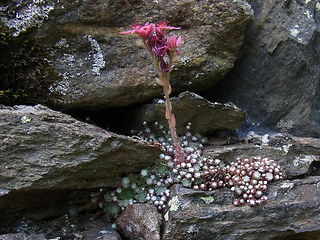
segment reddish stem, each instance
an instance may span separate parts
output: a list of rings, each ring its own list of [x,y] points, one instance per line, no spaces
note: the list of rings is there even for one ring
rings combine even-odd
[[[160,67],[160,63],[158,59],[153,55],[152,50],[145,39],[143,39],[143,43],[149,52],[153,57],[154,59],[154,64],[156,68],[157,72],[162,83],[164,94],[165,96],[166,112],[165,116],[168,121],[170,133],[173,140],[176,153],[176,158],[179,162],[183,162],[185,160],[184,159],[177,135],[175,126],[176,124],[175,117],[173,113],[172,112],[172,107],[169,94],[170,96],[171,87],[169,81],[170,72],[163,72]],[[171,66],[172,65],[173,55],[169,53],[169,66]]]
[[[183,156],[177,135],[176,130],[176,126],[175,128],[176,123],[174,114],[172,112],[172,107],[170,99],[169,92],[171,88],[169,81],[169,73],[165,73],[167,74],[159,74],[159,76],[163,83],[163,92],[164,90],[166,108],[166,112],[165,116],[168,121],[169,127],[170,132],[174,143],[174,145],[176,152],[176,159],[180,161],[181,163],[183,160]]]

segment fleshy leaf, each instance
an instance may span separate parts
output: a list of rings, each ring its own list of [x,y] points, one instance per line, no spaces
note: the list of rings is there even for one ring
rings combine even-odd
[[[158,85],[163,86],[164,84],[162,80],[156,77],[155,80],[156,81]]]

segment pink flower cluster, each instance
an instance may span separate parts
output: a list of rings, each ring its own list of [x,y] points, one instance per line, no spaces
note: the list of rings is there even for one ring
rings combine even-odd
[[[176,35],[170,36],[165,36],[164,31],[167,30],[181,29],[178,27],[167,26],[167,22],[163,21],[155,24],[147,22],[144,26],[140,25],[141,24],[131,26],[132,30],[121,32],[119,34],[133,34],[137,33],[142,40],[149,51],[159,62],[159,69],[163,72],[170,72],[171,70],[170,66],[173,56],[176,54],[180,55],[179,50],[178,52],[177,47],[181,41],[181,37],[177,37]],[[168,56],[168,60],[165,59],[166,54]]]

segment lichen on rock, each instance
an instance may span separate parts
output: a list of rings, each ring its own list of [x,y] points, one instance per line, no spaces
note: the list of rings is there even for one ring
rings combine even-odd
[[[14,1],[9,5],[15,4],[15,6],[9,6],[0,8],[3,16],[5,12],[10,10],[10,14],[7,15],[7,17],[0,17],[0,21],[1,19],[9,29],[12,29],[13,36],[18,36],[22,32],[24,32],[30,28],[34,27],[38,27],[42,25],[43,21],[49,17],[50,12],[54,9],[54,5],[51,1],[41,0],[34,0],[32,1]]]

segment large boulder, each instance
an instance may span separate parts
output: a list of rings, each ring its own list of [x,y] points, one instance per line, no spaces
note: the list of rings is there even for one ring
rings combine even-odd
[[[244,28],[252,20],[253,12],[245,0],[237,0],[193,1],[189,0],[177,1],[135,1],[131,0],[109,1],[94,0],[84,1],[58,1],[47,0],[43,1],[19,1],[19,3],[8,1],[2,8],[1,19],[12,31],[16,35],[25,30],[35,26],[39,27],[33,33],[51,52],[52,64],[61,76],[61,80],[50,86],[51,93],[58,93],[60,97],[55,99],[55,103],[67,108],[75,107],[92,108],[129,105],[133,103],[146,101],[160,95],[162,90],[154,81],[156,74],[150,57],[138,39],[128,36],[119,35],[120,31],[129,29],[131,24],[167,20],[171,25],[181,27],[180,31],[175,33],[182,36],[182,42],[179,48],[181,56],[177,57],[172,75],[173,90],[178,92],[189,89],[203,90],[214,84],[232,68],[242,43]]]
[[[269,1],[257,0],[248,0],[255,12],[255,19],[246,33],[245,42],[235,68],[224,83],[225,97],[247,112],[251,123],[250,127],[257,130],[256,126],[272,128],[302,136],[319,136],[320,132],[320,101],[319,97],[320,91],[320,68],[319,64],[320,58],[320,34],[319,30],[320,14],[320,6],[318,1],[291,1],[273,0]]]
[[[161,152],[159,148],[131,138],[109,132],[93,125],[81,122],[65,114],[50,109],[41,105],[33,106],[0,107],[0,114],[1,135],[2,142],[0,149],[0,209],[17,206],[21,207],[28,207],[32,201],[36,204],[42,204],[46,199],[54,203],[59,192],[82,189],[94,189],[102,187],[113,187],[119,185],[124,174],[138,172],[143,168],[154,164]],[[25,203],[29,201],[29,205],[23,206],[20,201]],[[40,193],[46,197],[41,200]]]

